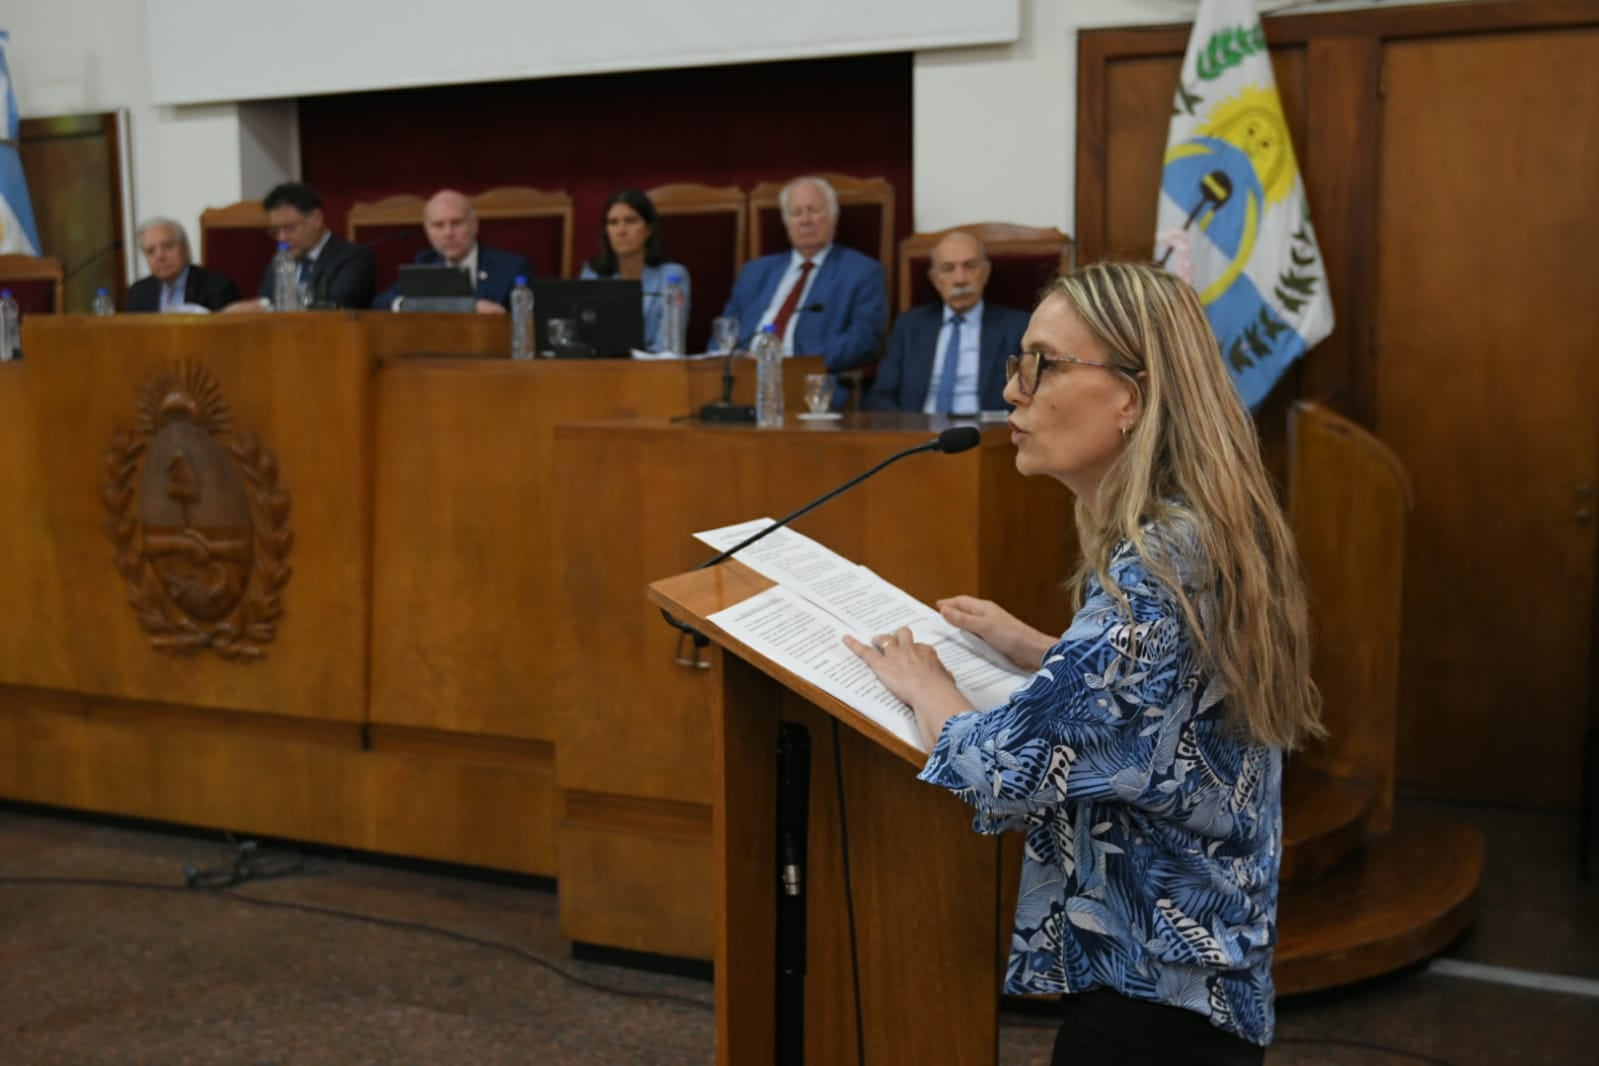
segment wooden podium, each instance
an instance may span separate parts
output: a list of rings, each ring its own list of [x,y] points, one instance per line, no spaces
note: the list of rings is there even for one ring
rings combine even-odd
[[[998,840],[973,832],[971,810],[943,790],[915,780],[926,755],[716,627],[707,617],[770,587],[771,583],[735,561],[650,584],[649,598],[705,635],[718,650],[713,661],[713,853],[715,868],[715,999],[718,1065],[774,1062],[777,1046],[777,913],[780,888],[777,831],[777,747],[780,723],[804,725],[811,742],[808,826],[803,893],[806,932],[803,1025],[804,1063],[830,1066],[858,1062],[858,1045],[869,1062],[992,1064],[997,1058],[997,1004],[1004,963],[1000,950],[1000,851]],[[851,962],[852,924],[859,964]],[[861,1025],[856,1023],[857,980]]]

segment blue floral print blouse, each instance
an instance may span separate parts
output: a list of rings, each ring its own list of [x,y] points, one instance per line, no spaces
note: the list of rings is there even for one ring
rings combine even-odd
[[[1129,542],[1115,551],[1108,571],[1131,605],[1131,621],[1096,579],[1088,579],[1083,606],[1033,678],[996,709],[959,714],[948,720],[920,778],[950,790],[978,810],[973,827],[982,834],[1025,829],[1026,849],[1005,990],[1011,994],[1074,993],[1101,986],[1130,997],[1197,1011],[1221,1028],[1255,1044],[1269,1044],[1274,1024],[1273,954],[1281,840],[1281,751],[1242,740],[1222,726],[1228,704],[1222,683],[1198,661],[1179,606],[1169,589],[1153,580]],[[1173,557],[1190,598],[1196,545],[1190,537]]]

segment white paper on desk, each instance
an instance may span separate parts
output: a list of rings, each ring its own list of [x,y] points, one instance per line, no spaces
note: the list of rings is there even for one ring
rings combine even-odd
[[[685,354],[666,352],[652,352],[636,349],[631,349],[631,358],[636,360],[653,361],[668,361],[699,360],[725,357],[725,353],[699,353]]]
[[[926,751],[911,709],[888,692],[863,662],[841,642],[847,630],[839,621],[814,604],[778,585],[709,616],[709,620],[735,639],[804,680],[838,699],[919,751]]]
[[[867,643],[873,637],[908,625],[916,641],[932,646],[962,692],[977,709],[987,709],[1005,702],[1013,691],[1033,675],[1018,668],[979,638],[946,622],[938,612],[860,564],[855,563],[798,532],[785,527],[737,554],[736,559],[829,615],[846,631]],[[694,534],[696,538],[721,552],[773,523],[768,517]]]

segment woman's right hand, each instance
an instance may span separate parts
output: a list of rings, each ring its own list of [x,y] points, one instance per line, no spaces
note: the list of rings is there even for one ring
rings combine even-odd
[[[991,601],[963,595],[937,600],[936,606],[946,621],[981,638],[1020,668],[1036,671],[1042,664],[1044,655],[1057,642],[1058,638],[1031,627]]]

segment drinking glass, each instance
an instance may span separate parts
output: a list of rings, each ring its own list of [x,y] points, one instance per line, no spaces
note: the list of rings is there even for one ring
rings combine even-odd
[[[811,414],[819,415],[827,412],[833,401],[836,383],[832,375],[821,373],[815,373],[804,376],[804,398]]]
[[[732,353],[739,339],[740,322],[736,317],[721,316],[714,319],[711,325],[712,351],[716,353]]]

